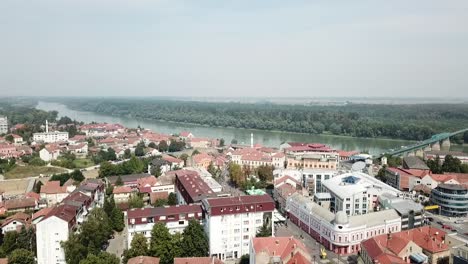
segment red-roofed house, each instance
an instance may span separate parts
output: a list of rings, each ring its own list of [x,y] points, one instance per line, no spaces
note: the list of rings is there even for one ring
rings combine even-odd
[[[116,203],[127,203],[133,191],[131,187],[127,186],[115,186],[113,190],[114,199]]]
[[[142,256],[138,256],[136,257],[130,258],[127,262],[127,264],[159,264],[160,260],[160,259],[156,257]]]
[[[291,262],[297,264],[304,263],[311,263],[311,257],[303,242],[292,237],[254,237],[250,244],[250,264],[276,263],[278,261],[278,263],[288,263],[292,260],[295,260],[299,262]]]
[[[192,137],[187,140],[187,145],[191,148],[203,148],[216,147],[211,144],[213,143],[211,139],[205,138],[198,138]]]
[[[0,215],[2,215],[8,212],[23,212],[27,210],[36,210],[38,205],[37,202],[34,198],[17,198],[15,199],[11,199],[0,202]]]
[[[54,207],[46,207],[33,214],[32,219],[32,224],[36,224],[42,220],[53,208]]]
[[[214,162],[214,157],[206,153],[201,153],[193,156],[192,157],[192,166],[197,167],[201,167],[206,169],[209,167],[210,163]]]
[[[27,228],[31,223],[31,216],[30,214],[26,214],[22,212],[19,212],[9,217],[1,224],[2,234],[4,234],[7,232],[16,231],[14,232],[19,232],[23,226]]]
[[[180,139],[185,141],[186,140],[193,138],[194,138],[194,136],[191,132],[187,131],[182,131],[179,136]]]
[[[379,235],[364,241],[361,244],[361,254],[362,258],[366,264],[373,264],[377,259],[380,264],[407,263],[414,261],[417,263],[427,263],[436,264],[439,259],[450,256],[450,247],[445,242],[446,233],[440,229],[429,226],[424,226],[400,232]]]
[[[23,138],[20,136],[16,134],[11,134],[11,135],[13,138],[13,144],[17,144],[21,145],[23,142]]]
[[[203,198],[209,197],[213,197],[217,196],[216,194],[201,177],[197,172],[188,170],[178,170],[176,172],[175,191],[178,203],[181,204],[185,204],[200,203]]]
[[[183,168],[184,166],[184,161],[182,160],[169,155],[164,155],[163,154],[162,159],[170,163],[171,167],[171,170],[177,167],[179,168]]]
[[[67,190],[67,186],[60,186],[60,181],[49,181],[42,185],[41,188],[40,193],[41,199],[45,199],[46,200],[48,205],[51,206],[61,202],[69,193]],[[69,192],[73,191],[71,188]]]
[[[41,159],[47,162],[54,160],[56,160],[60,155],[60,148],[56,145],[49,144],[51,145],[46,145],[43,149],[39,151],[39,155]]]
[[[222,262],[220,259],[213,257],[189,257],[185,258],[174,258],[174,264],[223,264],[223,260]]]
[[[266,153],[261,152],[253,148],[242,148],[244,149],[239,149],[232,152],[232,162],[241,166],[248,166],[252,168],[256,168],[263,165],[264,166],[271,166],[272,164],[272,156]]]

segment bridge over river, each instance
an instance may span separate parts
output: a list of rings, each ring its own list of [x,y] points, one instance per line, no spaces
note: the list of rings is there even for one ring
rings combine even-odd
[[[411,155],[422,156],[424,151],[438,151],[442,148],[450,148],[450,137],[467,132],[468,128],[451,133],[447,132],[434,135],[430,138],[423,141],[418,142],[412,145],[406,146],[396,150],[390,150],[387,152],[381,154],[379,158],[385,155],[398,156]]]

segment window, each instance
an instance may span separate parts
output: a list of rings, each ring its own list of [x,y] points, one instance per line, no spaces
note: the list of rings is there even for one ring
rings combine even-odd
[[[346,201],[350,201],[350,198],[346,198]]]
[[[249,223],[248,219],[247,221],[244,221],[243,223],[244,225],[248,225]]]
[[[184,225],[185,221],[183,220],[181,221],[179,221],[179,225]]]
[[[249,236],[248,235],[244,235],[243,238],[244,240],[248,240],[249,238]]]

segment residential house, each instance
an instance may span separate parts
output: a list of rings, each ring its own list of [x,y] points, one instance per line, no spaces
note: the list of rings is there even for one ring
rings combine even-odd
[[[170,163],[171,166],[170,169],[173,170],[177,168],[183,168],[184,166],[184,161],[182,160],[169,155],[164,155],[163,154],[162,159]]]
[[[133,192],[133,190],[131,187],[127,186],[115,186],[113,190],[114,199],[116,203],[127,203],[129,200]]]
[[[56,160],[60,155],[60,149],[57,145],[53,144],[55,145],[49,144],[51,145],[46,145],[43,149],[39,151],[39,155],[41,159],[47,162],[54,160]]]
[[[192,166],[197,167],[201,167],[207,169],[208,169],[209,165],[211,164],[215,165],[213,163],[215,159],[213,156],[206,153],[202,153],[192,156]]]
[[[21,212],[19,212],[15,214],[5,219],[5,220],[1,225],[2,233],[4,236],[6,232],[10,232],[12,231],[19,232],[22,227],[28,228],[31,223],[31,216],[32,215]]]
[[[179,138],[182,140],[186,141],[190,139],[194,138],[194,136],[191,132],[187,131],[183,131],[179,134]]]
[[[66,181],[63,186],[60,186],[60,181],[49,181],[45,183],[45,184],[41,186],[40,195],[41,199],[45,199],[46,200],[49,207],[51,206],[59,203],[73,191],[75,190],[76,186],[73,185],[73,180],[69,179],[71,180]]]
[[[215,257],[188,257],[184,258],[174,258],[174,264],[223,264],[223,261]]]
[[[156,257],[142,256],[138,256],[136,257],[130,258],[127,262],[127,264],[159,264],[160,260],[160,259]]]
[[[445,242],[446,233],[440,229],[430,226],[424,226],[404,231],[386,234],[377,235],[361,243],[361,256],[365,264],[372,264],[377,262],[382,264],[405,263],[423,263],[436,264],[441,259],[450,257],[450,248]]]
[[[296,264],[308,264],[312,262],[312,258],[303,242],[293,237],[254,237],[251,239],[249,255],[250,259],[249,263],[252,264],[280,263],[289,264],[287,263]]]
[[[38,205],[36,199],[32,198],[17,198],[15,199],[3,200],[3,202],[0,202],[0,215],[3,215],[8,212],[10,213],[13,212],[22,212],[36,209]]]

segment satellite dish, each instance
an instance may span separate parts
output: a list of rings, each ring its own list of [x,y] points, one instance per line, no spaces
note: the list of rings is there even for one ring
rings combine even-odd
[[[361,171],[366,167],[366,163],[362,161],[357,161],[359,162],[354,163],[351,168],[351,171],[357,172]]]

